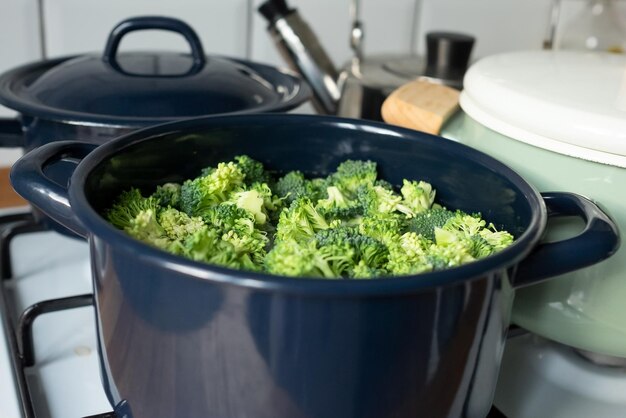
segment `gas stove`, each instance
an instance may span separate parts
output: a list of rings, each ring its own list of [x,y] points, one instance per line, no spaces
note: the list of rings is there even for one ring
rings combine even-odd
[[[48,230],[37,224],[26,209],[0,212],[0,270],[2,277],[0,304],[4,327],[0,331],[0,402],[3,418],[115,418],[101,384],[97,346],[88,247],[86,242],[70,238]],[[564,403],[559,411],[550,407],[555,401],[547,391],[559,392],[546,376],[539,377],[548,383],[534,392],[521,390],[525,387],[534,387],[529,379],[538,377],[518,368],[523,362],[525,352],[531,353],[530,358],[543,358],[550,355],[563,362],[563,352],[556,350],[546,353],[551,347],[549,342],[543,344],[541,353],[531,349],[536,343],[532,336],[524,335],[511,339],[507,345],[501,378],[495,405],[487,418],[523,418],[600,416],[607,418],[624,416],[611,414],[617,404],[626,410],[626,403],[610,403],[592,393],[586,397],[570,391],[567,402],[579,395],[579,403],[587,401],[587,409],[569,409]],[[626,393],[626,374],[614,368],[596,367],[579,356],[570,364],[569,373],[584,363],[586,374],[579,374],[584,378],[594,379],[594,384],[613,384],[605,387],[616,396],[621,389],[622,401]],[[541,363],[532,365],[541,370],[551,367]],[[524,376],[521,387],[515,376]],[[553,370],[551,376],[558,376],[559,372]],[[608,371],[613,380],[606,380]],[[530,397],[525,399],[517,394]]]

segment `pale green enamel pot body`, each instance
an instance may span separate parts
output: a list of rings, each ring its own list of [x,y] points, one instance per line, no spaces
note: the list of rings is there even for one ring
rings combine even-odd
[[[626,246],[622,246],[612,257],[595,265],[554,279],[517,290],[512,317],[513,322],[532,332],[564,344],[580,349],[613,356],[626,357]],[[508,137],[492,130],[474,120],[464,112],[458,111],[444,126],[442,136],[462,143],[484,152],[507,164],[541,191],[563,191],[581,194],[595,201],[613,217],[621,231],[626,231],[626,169],[576,158],[539,148]],[[564,235],[579,226],[572,223],[556,229]]]

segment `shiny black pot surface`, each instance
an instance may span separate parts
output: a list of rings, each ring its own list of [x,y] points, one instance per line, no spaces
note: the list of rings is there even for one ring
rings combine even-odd
[[[310,418],[351,418],[484,417],[490,410],[515,288],[597,262],[611,255],[620,243],[614,222],[593,203],[577,195],[561,193],[540,194],[513,171],[485,154],[442,138],[378,123],[327,117],[264,114],[200,119],[173,123],[131,133],[93,150],[93,145],[75,142],[51,143],[26,154],[13,168],[12,181],[18,192],[57,221],[89,239],[93,272],[101,368],[106,391],[119,416],[139,418],[191,417]],[[454,269],[413,276],[358,281],[286,278],[214,267],[175,256],[138,242],[111,226],[99,215],[119,192],[133,186],[150,193],[158,184],[197,176],[201,169],[244,153],[278,171],[298,170],[320,176],[334,170],[345,158],[376,160],[381,177],[398,186],[403,178],[428,180],[437,190],[440,204],[477,213],[516,235],[515,244],[495,255]],[[587,223],[583,232],[574,238],[548,244],[538,244],[549,216],[579,216]],[[67,188],[50,181],[45,174],[45,165],[63,158],[80,161]]]

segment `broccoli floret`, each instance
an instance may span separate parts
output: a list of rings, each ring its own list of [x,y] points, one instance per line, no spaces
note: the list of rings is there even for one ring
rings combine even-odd
[[[280,275],[295,277],[314,277],[335,278],[340,276],[331,269],[326,259],[320,253],[313,240],[303,244],[294,240],[287,239],[276,243],[276,244],[266,256],[264,262],[265,269],[270,273]]]
[[[319,179],[307,180],[300,171],[291,171],[278,180],[275,187],[276,195],[281,198],[284,199],[287,205],[302,197],[306,197],[315,202],[320,199],[324,198],[326,186],[327,184],[325,179]]]
[[[491,224],[485,228],[486,223],[478,214],[474,215],[470,215],[458,210],[441,228],[435,228],[435,240],[438,246],[442,245],[447,246],[454,244],[461,255],[460,246],[465,247],[465,252],[475,259],[484,258],[510,245],[513,241],[512,235],[505,231],[497,231],[495,227]]]
[[[311,195],[309,196],[313,202],[318,200],[327,198],[327,189],[330,185],[327,178],[314,178],[308,181],[308,186],[307,186],[310,191]]]
[[[402,207],[400,203],[402,199],[391,190],[389,190],[381,186],[364,185],[358,188],[356,192],[356,198],[362,207],[365,214],[370,215],[380,213],[389,213],[398,210],[403,212],[407,211],[413,213],[407,208]]]
[[[323,251],[327,258],[336,257],[342,264],[335,269],[342,274],[346,272],[351,273],[354,269],[361,261],[371,268],[381,268],[388,262],[388,251],[386,246],[381,242],[369,236],[361,235],[356,227],[339,227],[339,228],[323,230],[316,233],[315,239],[319,248]]]
[[[488,227],[480,231],[479,234],[493,249],[493,252],[495,252],[505,248],[512,244],[514,239],[512,235],[506,231],[498,231],[493,224],[489,224]]]
[[[194,233],[205,225],[201,217],[190,217],[185,213],[169,206],[167,209],[162,209],[158,215],[158,221],[170,239],[181,240],[187,236]]]
[[[276,184],[276,192],[279,197],[284,198],[287,204],[291,204],[295,200],[296,200],[307,195],[308,191],[306,186],[307,182],[302,173],[298,171],[292,171],[279,179]]]
[[[486,222],[480,218],[480,214],[470,215],[461,211],[456,211],[454,215],[444,224],[442,228],[448,231],[458,231],[469,237],[476,235],[486,226]]]
[[[156,213],[159,201],[153,197],[145,198],[138,189],[133,188],[129,190],[122,192],[110,209],[106,211],[104,215],[109,222],[117,228],[123,230],[130,226],[132,221],[138,216],[141,211],[152,210]]]
[[[288,240],[305,241],[313,236],[317,231],[330,228],[326,220],[315,208],[309,198],[301,198],[292,202],[288,209],[284,209],[280,215],[276,235],[276,240]]]
[[[130,222],[128,226],[124,228],[124,231],[135,238],[153,246],[163,249],[167,249],[171,243],[172,240],[168,237],[166,231],[159,223],[157,219],[157,211],[154,209],[147,209],[138,213],[136,217],[132,220]]]
[[[263,200],[263,206],[266,212],[270,214],[276,213],[278,211],[283,208],[283,200],[274,194],[270,188],[267,183],[253,183],[248,189],[257,191]]]
[[[254,183],[269,183],[271,179],[270,175],[264,168],[263,164],[245,155],[241,155],[234,158],[234,159],[238,168],[239,168],[244,175],[244,181],[247,186],[251,185]]]
[[[440,228],[444,226],[449,219],[455,216],[455,212],[442,208],[438,208],[416,214],[413,218],[407,220],[406,226],[408,231],[417,233],[432,241],[435,237],[434,232],[435,228]]]
[[[227,163],[219,163],[216,169],[212,171],[209,175],[184,182],[181,189],[181,209],[189,215],[194,216],[200,215],[200,212],[213,205],[226,201],[230,192],[243,184],[244,175],[237,165],[231,162]]]
[[[221,204],[208,207],[206,210],[202,211],[201,216],[205,223],[217,228],[224,233],[231,230],[250,231],[254,229],[255,218],[252,213],[244,209],[238,207],[232,203],[221,203]]]
[[[463,237],[459,238],[459,235],[450,232],[436,227],[435,234],[437,243],[430,246],[427,256],[427,262],[431,265],[433,270],[441,270],[462,265],[475,260],[471,253],[473,246],[473,242],[471,238]]]
[[[370,266],[362,259],[354,268],[350,277],[354,279],[363,279],[378,278],[388,276],[389,274],[385,269],[379,268],[374,268]]]
[[[262,225],[266,222],[267,216],[264,210],[264,200],[257,190],[249,190],[245,191],[236,192],[231,196],[231,200],[238,208],[246,210],[253,215],[256,223]]]
[[[177,183],[166,183],[166,184],[158,186],[156,190],[151,197],[158,201],[159,205],[163,207],[166,207],[170,206],[179,210],[180,206],[181,190],[181,185]]]
[[[422,236],[412,232],[407,232],[401,236],[395,241],[389,243],[389,261],[386,268],[394,275],[403,275],[416,274],[431,271],[432,267],[426,259],[431,242]]]
[[[406,229],[406,221],[404,217],[396,213],[385,213],[379,212],[363,217],[358,227],[360,234],[371,237],[380,241],[387,245],[399,239]]]
[[[316,208],[326,219],[332,220],[337,219],[347,221],[355,219],[363,214],[363,206],[358,200],[351,200],[344,196],[340,189],[335,186],[331,186],[327,188],[327,193],[328,197],[325,199],[318,200]]]
[[[358,189],[362,186],[373,186],[377,178],[377,166],[375,162],[369,161],[347,160],[338,165],[336,172],[328,177],[328,181],[331,186],[336,186],[351,197],[355,195]]]
[[[427,211],[433,204],[435,196],[435,191],[430,184],[423,181],[409,181],[405,179],[402,186],[401,191],[403,198],[403,205],[407,207],[415,214]],[[413,216],[408,214],[407,214],[409,216]]]
[[[184,238],[183,246],[184,255],[192,260],[208,262],[211,256],[210,255],[215,253],[218,249],[220,244],[220,232],[216,229],[206,225],[205,225]]]

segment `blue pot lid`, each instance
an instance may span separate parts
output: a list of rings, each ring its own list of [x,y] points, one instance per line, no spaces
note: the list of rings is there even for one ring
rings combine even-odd
[[[232,58],[205,55],[199,40],[191,28],[179,20],[159,17],[142,17],[127,20],[119,24],[111,34],[103,54],[89,54],[44,61],[19,67],[0,76],[0,103],[27,115],[67,121],[88,122],[121,125],[142,125],[189,117],[224,114],[282,111],[295,107],[309,98],[309,90],[297,76],[269,66]],[[155,52],[117,53],[117,48],[123,35],[137,29],[162,29],[175,31],[183,35],[190,44],[191,53]]]

